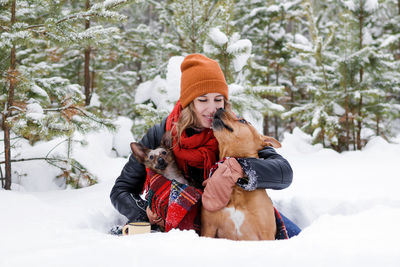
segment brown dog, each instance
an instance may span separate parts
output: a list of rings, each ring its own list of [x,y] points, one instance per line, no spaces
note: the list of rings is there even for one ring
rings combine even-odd
[[[202,208],[201,221],[201,235],[208,237],[226,238],[233,240],[274,240],[276,233],[276,224],[274,210],[271,199],[268,196],[265,189],[257,189],[253,191],[245,191],[240,186],[235,185],[229,202],[226,207],[220,210],[212,212]],[[223,109],[219,109],[214,116],[212,127],[216,138],[219,144],[220,159],[227,157],[251,157],[258,158],[258,151],[266,146],[279,147],[281,146],[279,142],[273,138],[261,135],[257,131],[253,126],[243,119],[237,119],[234,115],[227,112]]]
[[[175,180],[180,183],[185,184],[189,184],[182,174],[177,165],[171,148],[172,146],[171,136],[170,132],[166,132],[162,138],[160,147],[153,150],[148,148],[137,142],[130,143],[132,152],[137,160],[148,168],[170,180]]]

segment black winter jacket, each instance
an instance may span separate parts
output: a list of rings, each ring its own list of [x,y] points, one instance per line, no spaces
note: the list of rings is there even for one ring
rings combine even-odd
[[[243,158],[238,160],[249,179],[246,183],[240,183],[239,185],[246,190],[253,190],[258,188],[283,189],[289,186],[292,181],[293,173],[289,163],[271,147],[266,147],[258,153],[260,159],[254,158]],[[111,191],[110,197],[113,205],[119,212],[127,217],[129,221],[148,221],[145,209],[147,204],[146,201],[142,200],[139,195],[141,194],[146,177],[146,171],[144,165],[141,164],[131,155]],[[140,143],[149,148],[154,149],[160,145],[161,139],[165,132],[166,118],[161,123],[152,127],[142,139]]]

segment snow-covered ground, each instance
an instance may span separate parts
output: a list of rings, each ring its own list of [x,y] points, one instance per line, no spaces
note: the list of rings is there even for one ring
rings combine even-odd
[[[115,156],[126,154],[123,143],[128,147],[131,140],[128,126],[114,135],[105,131],[77,137],[88,142],[86,146],[75,145],[74,156],[99,178],[99,183],[87,188],[76,190],[56,190],[59,184],[53,181],[55,170],[41,162],[26,162],[15,165],[21,185],[13,184],[14,191],[0,190],[0,266],[184,266],[358,266],[400,266],[400,192],[400,136],[392,145],[379,138],[373,139],[363,151],[339,153],[309,144],[309,137],[296,129],[293,134],[286,134],[282,143],[284,147],[277,151],[288,159],[294,171],[294,183],[285,190],[275,191],[269,190],[270,195],[279,210],[304,229],[300,235],[289,240],[247,242],[212,239],[199,237],[192,231],[182,231],[174,230],[168,233],[155,233],[132,236],[113,236],[107,233],[113,225],[125,223],[125,219],[114,210],[109,199],[109,192],[127,159]],[[47,153],[49,149],[61,140],[45,143],[40,143],[32,147],[20,142],[20,149],[25,157],[40,156]],[[126,126],[130,122],[121,117],[119,123]],[[118,153],[112,150],[113,146]]]

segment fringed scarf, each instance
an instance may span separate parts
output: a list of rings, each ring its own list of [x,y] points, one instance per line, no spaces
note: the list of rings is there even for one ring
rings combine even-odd
[[[173,151],[179,168],[183,171],[185,175],[188,175],[188,167],[190,166],[201,169],[204,169],[204,179],[207,179],[211,168],[216,161],[219,153],[218,147],[218,143],[211,129],[207,128],[199,133],[191,136],[188,136],[184,130],[182,133],[179,144],[177,144],[177,139],[173,137]],[[166,124],[166,131],[172,131],[172,136],[176,136],[176,128],[174,126],[178,121],[181,115],[182,107],[178,100],[173,110],[167,119]]]
[[[194,230],[200,234],[200,208],[202,191],[194,187],[178,183],[175,180],[171,181],[161,175],[157,174],[150,170],[148,172],[150,179],[149,189],[146,198],[147,198],[150,209],[163,219],[165,223],[165,231],[167,232],[175,228],[183,230]]]

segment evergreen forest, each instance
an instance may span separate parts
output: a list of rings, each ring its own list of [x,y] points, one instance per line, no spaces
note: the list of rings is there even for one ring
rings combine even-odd
[[[250,1],[236,0],[104,0],[0,0],[0,117],[1,131],[0,171],[2,187],[10,189],[13,162],[24,160],[44,160],[61,170],[60,175],[76,187],[74,182],[84,178],[88,185],[95,183],[95,179],[71,154],[75,132],[85,133],[105,127],[111,130],[115,129],[113,122],[117,116],[126,116],[135,122],[132,131],[136,139],[140,139],[148,128],[159,121],[171,111],[165,108],[152,99],[138,100],[137,90],[166,79],[170,58],[194,53],[201,53],[218,61],[225,75],[230,91],[230,100],[236,113],[250,116],[261,124],[263,133],[281,140],[284,132],[291,132],[296,126],[312,137],[312,142],[337,151],[361,150],[371,137],[380,136],[389,142],[396,133],[400,118],[400,0],[254,0]],[[13,152],[16,139],[27,139],[33,146],[36,142],[51,140],[61,136],[67,146],[66,154],[39,158],[21,159]],[[167,91],[159,87],[160,96],[170,99]]]

